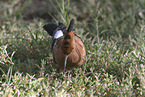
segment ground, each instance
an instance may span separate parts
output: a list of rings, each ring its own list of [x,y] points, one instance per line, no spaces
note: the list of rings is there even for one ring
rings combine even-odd
[[[144,14],[145,6],[145,0],[121,0],[84,0],[58,0],[60,1],[54,0],[53,2],[50,0],[1,0],[0,3],[0,52],[0,96],[16,96],[20,97],[27,96],[43,96],[47,97],[52,96],[73,96],[77,97],[84,96],[115,96],[113,97],[120,96],[136,96],[141,97],[145,96],[145,74],[144,70],[145,58],[145,12]],[[75,29],[76,33],[80,35],[86,48],[87,55],[84,64],[78,68],[68,69],[64,75],[63,70],[57,73],[53,61],[53,57],[51,51],[51,38],[46,31],[45,32],[42,26],[50,22],[56,23],[61,22],[67,25],[72,18],[75,20]]]

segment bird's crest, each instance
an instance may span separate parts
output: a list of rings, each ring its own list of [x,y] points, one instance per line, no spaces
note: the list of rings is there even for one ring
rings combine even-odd
[[[71,52],[74,47],[74,33],[73,28],[74,24],[74,20],[72,19],[70,22],[70,23],[67,30],[66,31],[63,39],[62,48],[61,46],[63,53],[67,55],[71,53]]]

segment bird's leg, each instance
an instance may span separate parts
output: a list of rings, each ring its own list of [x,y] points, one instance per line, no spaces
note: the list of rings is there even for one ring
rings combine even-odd
[[[65,74],[66,65],[67,63],[68,55],[65,55],[64,66],[64,72]]]

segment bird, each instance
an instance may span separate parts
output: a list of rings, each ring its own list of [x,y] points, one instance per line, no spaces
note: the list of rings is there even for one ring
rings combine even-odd
[[[86,54],[86,50],[82,40],[76,32],[75,33],[74,26],[74,19],[71,19],[70,24],[69,22],[69,26],[67,26],[60,22],[58,24],[52,23],[47,24],[43,26],[44,30],[46,30],[51,37],[52,35],[52,43],[51,47],[53,55],[53,60],[57,69],[58,72],[60,69],[64,69],[64,73],[66,69],[69,69],[74,67],[78,67],[82,65],[84,63]]]

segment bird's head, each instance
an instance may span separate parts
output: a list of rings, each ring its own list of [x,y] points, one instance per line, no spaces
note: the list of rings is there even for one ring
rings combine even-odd
[[[73,29],[74,25],[74,21],[73,18],[70,22],[70,23],[65,33],[63,40],[61,50],[62,48],[63,53],[67,55],[71,53],[71,52],[74,48],[75,43],[74,40],[74,30]]]

